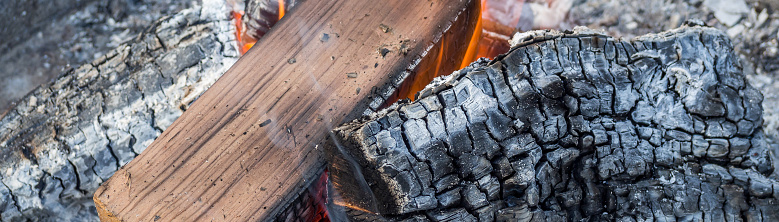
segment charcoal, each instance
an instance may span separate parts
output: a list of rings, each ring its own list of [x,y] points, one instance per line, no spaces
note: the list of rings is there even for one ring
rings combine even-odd
[[[481,207],[485,206],[489,203],[485,194],[480,191],[475,184],[467,184],[461,191],[462,198],[464,202],[466,209],[470,210],[474,210]]]
[[[473,154],[467,153],[459,157],[457,161],[457,165],[461,172],[461,178],[467,178],[472,181],[487,175],[493,170],[491,164],[488,159],[484,156],[475,155]]]
[[[407,106],[401,107],[401,111],[407,118],[418,119],[425,117],[427,115],[427,111],[423,105],[424,104],[418,103],[414,103]]]
[[[461,188],[456,188],[451,190],[444,192],[437,196],[438,202],[439,205],[443,207],[451,207],[456,205],[460,203],[461,199]]]
[[[487,198],[492,201],[497,200],[498,197],[499,199],[500,185],[497,179],[497,178],[488,175],[478,180],[478,186],[481,191],[486,194]]]
[[[494,172],[499,178],[504,179],[514,173],[513,169],[511,169],[511,167],[510,163],[506,157],[505,156],[501,156],[492,161]]]
[[[522,207],[515,207],[505,208],[497,211],[496,220],[501,222],[520,221],[531,221],[534,217],[534,213],[529,210],[527,206]]]
[[[479,220],[472,215],[468,213],[465,209],[457,208],[458,209],[432,211],[427,213],[428,217],[433,221],[456,221],[471,222],[475,222]]]
[[[438,180],[434,183],[434,187],[438,193],[440,193],[446,190],[456,186],[461,181],[459,177],[454,175],[448,175]]]
[[[479,60],[465,69],[440,78],[420,92],[416,102],[403,101],[394,106],[335,129],[338,138],[354,153],[370,153],[366,159],[358,159],[369,184],[385,185],[372,187],[374,194],[387,193],[386,187],[407,180],[406,175],[426,175],[412,166],[428,165],[433,177],[418,177],[413,190],[404,189],[384,196],[377,201],[390,206],[379,210],[381,214],[409,218],[424,214],[429,220],[496,221],[585,221],[706,220],[775,219],[777,212],[775,157],[762,132],[762,95],[747,83],[726,36],[714,28],[686,25],[681,28],[628,40],[613,38],[585,28],[578,28],[571,32],[537,31],[519,34],[518,41],[510,52],[493,60]],[[408,121],[396,134],[382,132],[395,129],[391,124],[378,124],[400,111]],[[417,197],[426,195],[423,190],[434,190],[437,203],[432,209],[414,205]],[[398,156],[406,156],[409,163],[382,165]],[[379,150],[393,149],[393,153],[371,153],[375,146],[368,138],[376,138]]]

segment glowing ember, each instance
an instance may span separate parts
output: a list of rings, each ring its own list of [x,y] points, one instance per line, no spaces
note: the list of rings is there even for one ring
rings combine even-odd
[[[234,7],[233,16],[235,20],[236,34],[239,50],[242,55],[246,53],[258,40],[262,36],[279,21],[285,16],[286,11],[293,7],[297,1],[293,0],[288,3],[289,0],[264,0],[259,3],[260,13],[255,13],[257,17],[251,17],[247,18],[254,20],[263,27],[254,27],[255,30],[248,26],[244,22],[245,11],[239,7]]]
[[[279,14],[278,18],[280,21],[283,17],[285,13],[285,4],[284,0],[278,0],[278,10]]]
[[[241,21],[244,14],[243,10],[238,11],[233,11],[232,14],[234,18],[234,24],[236,28],[236,37],[239,50],[242,55],[246,53],[254,44],[257,40],[248,35],[245,35],[245,30],[246,28]]]
[[[330,183],[328,177],[328,172],[326,169],[298,198],[283,211],[280,217],[275,221],[300,221],[323,222],[330,222],[330,214],[327,207],[329,203],[328,194],[328,184]]]

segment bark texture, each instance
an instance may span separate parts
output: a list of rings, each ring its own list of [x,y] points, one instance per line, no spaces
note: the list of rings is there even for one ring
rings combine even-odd
[[[340,144],[357,162],[378,203],[379,212],[389,220],[422,221],[576,221],[582,220],[607,221],[779,221],[779,185],[776,169],[776,151],[766,143],[762,130],[762,94],[746,82],[730,41],[721,31],[706,27],[685,27],[629,40],[616,39],[591,30],[579,29],[569,32],[537,31],[515,35],[515,45],[509,53],[492,61],[481,60],[462,70],[436,80],[419,94],[415,102],[401,102],[361,120],[347,124],[335,130]]]
[[[63,221],[94,221],[98,219],[92,199],[94,190],[118,169],[139,154],[203,92],[237,60],[238,55],[228,10],[221,1],[203,1],[204,6],[192,8],[162,19],[132,42],[122,45],[96,61],[67,72],[51,83],[35,90],[0,120],[0,221],[40,220]]]

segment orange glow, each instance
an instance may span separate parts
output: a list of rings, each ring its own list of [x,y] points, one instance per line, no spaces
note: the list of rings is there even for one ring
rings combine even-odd
[[[318,178],[315,179],[296,199],[291,205],[290,203],[280,216],[278,221],[295,221],[318,222],[331,222],[329,215],[331,214],[328,210],[327,206],[329,199],[328,188],[329,178],[327,169],[325,169]]]
[[[379,214],[363,208],[347,203],[339,201],[334,201],[333,204],[347,208],[354,210],[361,211],[370,214]]]
[[[413,100],[416,93],[424,88],[435,77],[451,74],[452,71],[465,68],[480,57],[491,59],[510,50],[509,40],[514,32],[521,31],[514,27],[520,22],[520,16],[527,0],[478,0],[478,16],[476,16],[475,26],[473,30],[468,30],[471,36],[467,40],[467,48],[458,47],[466,44],[458,40],[458,35],[468,34],[464,31],[449,31],[454,33],[445,35],[440,39],[440,44],[435,47],[421,63],[415,75],[410,76],[406,85],[399,88],[396,96],[391,97],[385,102],[385,106],[395,102],[399,99],[406,98]]]
[[[278,0],[279,10],[279,20],[281,20],[285,14],[285,0]]]
[[[243,23],[241,18],[245,15],[245,11],[239,10],[241,11],[233,11],[232,14],[234,18],[234,24],[236,28],[236,37],[238,44],[238,48],[241,55],[242,55],[249,51],[258,40],[253,37],[248,33],[249,31]],[[280,20],[285,16],[286,8],[286,4],[285,0],[275,0],[278,5],[278,20],[274,17],[270,19],[276,20],[271,22],[271,26]],[[272,3],[273,0],[267,0]]]
[[[242,48],[241,49],[241,53],[242,55],[246,53],[250,49],[251,49],[256,42],[257,41],[250,43],[248,43],[244,44]]]
[[[482,32],[479,39],[477,57],[483,57],[491,59],[495,58],[498,54],[506,53],[510,48],[508,41],[515,32],[520,31],[530,31],[528,30],[519,30],[520,27],[526,28],[530,28],[532,21],[521,20],[522,13],[532,13],[529,9],[526,0],[481,0],[482,6],[480,18],[483,20],[480,23]]]
[[[441,41],[440,47],[440,51],[438,54],[436,61],[435,71],[433,73],[434,75],[432,76],[439,76],[443,74],[440,72],[441,65],[443,61],[443,55],[446,53],[445,48],[446,44],[445,43],[445,38],[442,38]]]
[[[236,33],[235,33],[241,55],[242,55],[246,52],[243,49],[242,39],[243,29],[242,17],[244,13],[244,11],[231,11],[232,15],[234,19],[234,25],[236,29]]]
[[[482,24],[483,20],[482,17],[484,9],[483,7],[480,7],[478,18],[475,29],[471,37],[463,60],[460,66],[460,69],[467,67],[471,63],[480,57],[484,57],[484,55],[477,54],[479,51],[479,47],[482,34]],[[482,6],[486,0],[482,0],[483,1],[480,2]]]
[[[246,27],[242,22],[242,18],[244,14],[244,11],[231,11],[234,19],[234,24],[236,29],[236,33],[235,33],[239,51],[241,55],[245,54],[256,42],[257,40],[246,34]]]
[[[434,46],[420,62],[416,70],[412,72],[391,97],[385,101],[384,108],[400,99],[409,99],[413,101],[416,93],[423,89],[435,78],[439,76],[448,75],[457,70],[464,68],[477,59],[482,33],[482,9],[480,1],[475,1],[473,7],[478,7],[471,14],[467,14],[449,29],[440,39],[439,43]]]

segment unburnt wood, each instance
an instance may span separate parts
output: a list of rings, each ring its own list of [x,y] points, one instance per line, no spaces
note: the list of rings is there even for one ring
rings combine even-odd
[[[477,1],[390,1],[379,4],[370,1],[345,0],[341,1],[307,1],[300,4],[269,32],[136,159],[118,171],[96,191],[94,198],[101,218],[105,220],[247,220],[271,220],[280,213],[323,168],[324,164],[317,147],[324,142],[333,127],[370,111],[369,104],[383,103],[406,78],[413,74],[421,60],[446,32],[462,26],[474,28],[478,12]],[[380,46],[394,46],[391,52],[381,55],[377,52]],[[392,29],[386,32],[379,27],[383,24]],[[326,41],[320,40],[324,33],[331,37]],[[348,78],[346,73],[358,73],[354,78]],[[471,38],[470,33],[465,33],[462,38]]]

